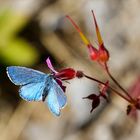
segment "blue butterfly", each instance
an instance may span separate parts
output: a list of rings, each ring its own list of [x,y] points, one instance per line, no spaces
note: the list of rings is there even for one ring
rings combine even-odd
[[[27,101],[44,101],[44,103],[48,105],[49,110],[56,116],[59,116],[60,114],[61,109],[65,106],[67,99],[63,91],[52,75],[43,73],[39,71],[34,70],[29,68],[17,66],[9,66],[11,67],[7,67],[7,74],[9,78],[15,85],[19,85],[20,86],[19,93],[20,97]]]

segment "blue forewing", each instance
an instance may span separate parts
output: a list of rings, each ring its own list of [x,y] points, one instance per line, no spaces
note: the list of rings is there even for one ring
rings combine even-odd
[[[64,106],[66,103],[66,97],[62,89],[61,88],[51,75],[46,74],[35,70],[24,67],[14,66],[9,66],[11,67],[7,67],[7,73],[10,80],[16,85],[20,85],[20,88],[19,93],[22,98],[27,101],[39,101],[43,100],[43,96],[45,95],[45,99],[44,100],[45,104],[47,104],[50,110],[54,115],[58,116],[60,115],[60,111]]]

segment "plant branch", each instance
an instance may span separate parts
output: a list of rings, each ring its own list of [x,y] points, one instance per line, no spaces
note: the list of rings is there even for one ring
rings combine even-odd
[[[134,100],[126,90],[122,87],[112,75],[109,70],[108,65],[107,67],[107,63],[105,63],[105,69],[107,73],[114,83],[127,95],[130,99],[130,100],[134,102]]]
[[[124,99],[130,103],[132,103],[132,100],[129,99],[123,95],[115,89],[110,86],[109,87],[113,92],[114,90],[114,94],[115,93],[120,96],[120,97]],[[91,77],[85,74],[84,73],[84,77],[86,77],[86,78],[101,84],[105,85],[107,84],[97,79]]]

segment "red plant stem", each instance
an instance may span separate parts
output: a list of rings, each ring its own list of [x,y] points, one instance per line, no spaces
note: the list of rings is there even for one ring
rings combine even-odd
[[[105,69],[108,75],[117,86],[129,97],[132,102],[136,102],[134,100],[126,90],[122,87],[112,75],[109,70],[108,65],[107,67],[107,63],[105,63]]]
[[[131,100],[124,96],[119,92],[110,86],[109,87],[113,92],[114,90],[114,94],[115,93],[120,96],[120,97],[124,99],[130,103],[132,104],[132,100]],[[86,77],[86,78],[96,82],[102,84],[106,86],[106,83],[103,82],[97,79],[91,77],[85,74],[84,73],[84,77]]]

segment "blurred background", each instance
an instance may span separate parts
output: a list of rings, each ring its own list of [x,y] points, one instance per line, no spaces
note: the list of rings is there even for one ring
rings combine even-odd
[[[49,71],[45,62],[46,58],[49,56],[57,70],[66,67],[71,67],[77,70],[81,70],[90,75],[104,81],[108,78],[107,76],[98,64],[90,61],[87,51],[78,34],[69,21],[65,17],[65,15],[69,15],[76,21],[88,38],[92,41],[96,41],[95,28],[93,22],[91,11],[93,9],[95,13],[105,44],[110,53],[110,58],[109,65],[112,73],[121,84],[127,89],[133,86],[139,77],[140,65],[140,27],[140,0],[134,0],[66,0],[0,0],[0,140],[85,140],[139,140],[140,134],[140,119],[136,122],[126,115],[126,109],[127,103],[122,99],[116,96],[110,91],[110,97],[111,101],[108,104],[103,100],[101,105],[90,115],[91,103],[89,100],[84,100],[81,98],[93,93],[98,93],[97,84],[86,79],[75,79],[66,84],[67,88],[66,94],[68,98],[67,106],[63,109],[60,117],[54,117],[43,103],[39,102],[24,102],[19,96],[18,91],[18,87],[12,84],[9,80],[6,74],[6,67],[12,65],[25,66],[48,73]],[[139,80],[136,84],[139,86]],[[112,82],[111,86],[115,86]]]

